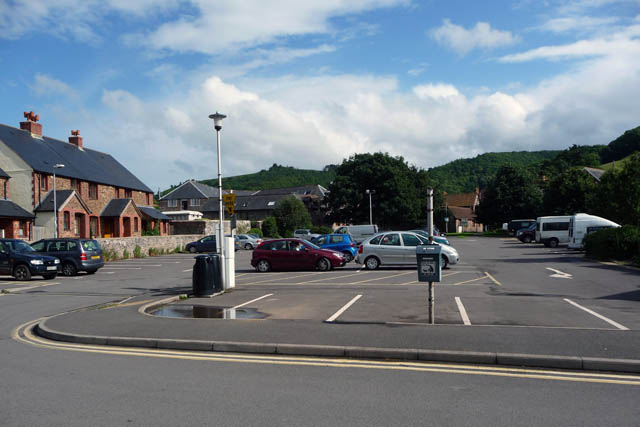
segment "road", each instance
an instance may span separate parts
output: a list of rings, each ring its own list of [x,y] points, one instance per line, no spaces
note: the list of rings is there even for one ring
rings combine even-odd
[[[18,284],[8,279],[0,283],[0,289],[12,289],[0,297],[0,379],[2,426],[149,425],[396,425],[638,425],[640,390],[638,375],[616,375],[444,365],[226,355],[216,356],[185,352],[104,351],[85,348],[65,349],[33,345],[12,339],[12,331],[20,325],[40,317],[93,305],[123,300],[132,296],[159,295],[189,291],[192,256],[181,255],[111,263],[95,275]],[[639,273],[589,262],[574,254],[497,239],[455,239],[464,263],[450,269],[449,285],[437,285],[437,319],[464,324],[455,296],[463,303],[471,323],[589,328],[620,329],[564,300],[570,300],[629,329],[638,329]],[[273,315],[326,319],[338,311],[355,291],[364,295],[336,318],[415,322],[424,319],[418,308],[423,303],[424,289],[403,268],[367,273],[354,266],[328,274],[344,276],[340,281],[361,282],[345,285],[317,273],[260,274],[249,271],[248,253],[238,252],[238,289],[224,298],[278,292],[278,299],[265,298],[257,302],[272,305],[267,311]],[[394,310],[379,311],[385,304],[379,303],[395,294]],[[412,319],[398,319],[399,306],[417,314]],[[320,306],[313,309],[309,301],[322,299]],[[454,278],[473,270],[465,281]],[[304,285],[311,298],[300,289]]]

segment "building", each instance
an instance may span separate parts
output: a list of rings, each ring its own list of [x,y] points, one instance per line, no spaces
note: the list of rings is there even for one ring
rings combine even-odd
[[[454,226],[453,232],[482,232],[484,228],[483,225],[477,222],[477,217],[475,213],[476,207],[480,204],[481,193],[477,187],[473,193],[453,194],[444,193],[445,202],[448,209],[453,215],[453,222],[450,218],[450,224]]]
[[[0,124],[0,167],[11,179],[11,200],[22,209],[35,217],[32,228],[24,239],[32,240],[36,237],[53,237],[56,218],[59,237],[122,237],[143,235],[143,219],[146,225],[157,224],[161,235],[169,233],[168,218],[162,217],[153,218],[148,212],[138,208],[153,206],[153,192],[111,155],[84,147],[80,131],[73,131],[67,142],[44,136],[38,116],[30,112],[24,114],[26,121],[20,123],[20,129]],[[116,209],[126,203],[117,200],[127,200],[125,209]],[[56,192],[54,196],[54,172]]]

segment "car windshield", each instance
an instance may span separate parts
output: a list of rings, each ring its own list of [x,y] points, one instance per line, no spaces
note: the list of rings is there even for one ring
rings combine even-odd
[[[305,245],[310,247],[314,249],[321,249],[320,247],[313,243],[307,240],[303,240],[303,241]]]
[[[14,251],[18,253],[31,253],[35,252],[33,248],[28,244],[26,242],[18,241],[16,242],[12,242],[12,246]]]

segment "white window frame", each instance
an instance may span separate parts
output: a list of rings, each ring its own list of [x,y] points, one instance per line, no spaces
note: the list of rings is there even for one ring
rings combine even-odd
[[[189,202],[189,206],[200,206],[200,199],[190,199]]]
[[[171,199],[167,201],[167,206],[170,207],[177,207],[178,205],[178,201],[175,199]]]

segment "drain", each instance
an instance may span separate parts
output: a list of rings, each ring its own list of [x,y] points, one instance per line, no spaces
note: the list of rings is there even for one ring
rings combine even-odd
[[[175,304],[176,305],[168,304],[150,312],[154,316],[177,318],[201,318],[234,319],[265,319],[267,315],[252,308],[230,308],[199,305]]]

